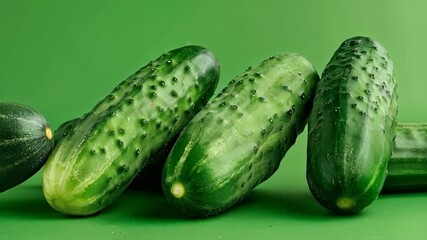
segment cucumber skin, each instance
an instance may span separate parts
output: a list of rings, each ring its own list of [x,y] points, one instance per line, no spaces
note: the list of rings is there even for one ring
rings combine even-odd
[[[396,127],[396,138],[394,143],[393,152],[388,164],[388,174],[382,190],[383,193],[413,192],[422,191],[427,191],[427,123],[398,123]]]
[[[186,46],[169,52],[156,59],[119,84],[106,98],[102,100],[87,114],[81,118],[71,132],[60,141],[49,158],[45,166],[43,176],[43,192],[48,203],[56,210],[65,214],[85,216],[95,214],[110,205],[123,191],[137,174],[147,163],[147,159],[157,150],[169,142],[207,102],[215,90],[219,77],[219,65],[214,55],[205,48],[197,46]]]
[[[324,207],[338,214],[353,214],[360,211],[372,203],[378,196],[383,185],[387,170],[387,163],[391,155],[396,123],[397,107],[397,97],[396,84],[393,74],[393,65],[385,50],[377,41],[364,37],[354,37],[343,42],[330,61],[324,71],[316,90],[313,110],[310,116],[308,124],[307,173],[307,179],[310,190],[316,200]]]
[[[177,139],[178,135],[171,140],[171,141],[151,155],[147,161],[147,164],[138,174],[132,181],[128,187],[128,189],[138,191],[145,191],[160,192],[162,191],[161,178],[163,166],[173,146]],[[59,126],[55,132],[54,136],[56,145],[61,139],[69,134],[69,132],[73,130],[80,118],[76,118],[67,121],[63,123]]]
[[[0,192],[3,192],[16,186],[25,181],[39,171],[47,159],[48,156],[53,149],[54,143],[52,136],[48,136],[46,131],[50,131],[50,127],[48,121],[42,114],[27,106],[15,103],[0,103]]]
[[[258,65],[250,68],[230,82],[228,86],[200,112],[193,119],[186,127],[180,135],[171,152],[164,166],[162,179],[163,191],[169,203],[177,208],[190,217],[208,217],[222,212],[241,200],[255,187],[270,177],[277,169],[286,152],[294,143],[298,134],[303,131],[311,105],[315,87],[319,77],[311,64],[305,59],[297,54],[285,54],[272,57]],[[183,196],[177,196],[175,189],[184,190]]]
[[[54,135],[55,142],[55,146],[65,137],[72,131],[77,124],[80,119],[81,118],[74,118],[63,123],[55,130]]]

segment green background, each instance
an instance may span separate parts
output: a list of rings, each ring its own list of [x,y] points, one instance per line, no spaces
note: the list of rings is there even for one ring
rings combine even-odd
[[[0,0],[0,102],[18,102],[31,106],[45,115],[54,129],[61,123],[89,111],[96,102],[108,94],[118,82],[164,52],[188,44],[202,45],[214,52],[221,64],[221,78],[217,92],[235,76],[251,65],[255,64],[272,55],[284,52],[298,52],[311,61],[320,73],[342,41],[356,35],[370,36],[385,46],[395,64],[395,73],[399,86],[399,122],[427,122],[426,101],[427,82],[423,73],[427,64],[426,44],[427,40],[427,2],[419,0],[347,1],[270,1],[266,0],[250,1],[112,1],[44,1]],[[221,215],[207,219],[188,219],[169,206],[160,193],[138,192],[125,192],[114,204],[99,215],[86,218],[70,218],[56,212],[45,202],[41,189],[41,172],[20,186],[0,194],[0,239],[83,239],[334,239],[419,239],[427,236],[427,194],[421,193],[382,196],[358,216],[336,217],[320,207],[310,194],[305,179],[306,131],[298,139],[296,145],[288,152],[277,173],[257,188],[240,204]]]

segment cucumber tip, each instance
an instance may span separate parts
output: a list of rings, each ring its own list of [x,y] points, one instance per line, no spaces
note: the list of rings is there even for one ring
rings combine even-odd
[[[51,129],[48,127],[46,127],[45,130],[45,134],[48,140],[50,140],[54,137],[53,136]]]
[[[351,210],[355,205],[355,201],[353,199],[345,197],[339,197],[337,201],[337,207],[343,210]]]
[[[171,189],[171,193],[174,197],[179,199],[179,198],[183,197],[185,193],[185,189],[182,183],[178,182],[176,182],[172,184]]]

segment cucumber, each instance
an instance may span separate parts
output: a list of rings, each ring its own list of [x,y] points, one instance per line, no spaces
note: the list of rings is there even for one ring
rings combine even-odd
[[[54,145],[53,135],[47,120],[41,113],[28,106],[16,103],[0,103],[0,192],[3,192],[16,186],[25,181],[39,171],[45,162],[48,156],[52,150]]]
[[[324,207],[336,213],[345,214],[357,213],[369,205],[378,197],[386,177],[387,163],[391,155],[395,130],[397,110],[397,98],[396,83],[393,74],[393,64],[383,46],[376,41],[366,37],[354,37],[344,41],[335,53],[325,69],[316,90],[313,109],[308,120],[307,179],[310,190],[316,200]]]
[[[81,118],[76,118],[67,121],[61,124],[54,133],[55,145],[56,146],[64,137],[68,135],[70,131],[72,131],[77,124],[80,119]]]
[[[142,169],[129,185],[128,189],[135,190],[143,190],[157,192],[162,192],[161,181],[161,175],[163,167],[168,155],[177,139],[176,135],[171,141],[151,155],[147,161],[147,165],[142,168]],[[76,125],[80,118],[75,118],[62,123],[54,133],[55,144],[68,134]]]
[[[43,190],[46,200],[54,209],[65,214],[87,216],[101,211],[113,202],[123,191],[142,168],[147,165],[147,161],[151,155],[170,141],[207,102],[214,92],[219,78],[219,65],[214,55],[205,48],[198,46],[186,46],[168,52],[139,70],[121,83],[105,98],[79,120],[76,125],[58,144],[49,158],[45,166],[43,176]]]
[[[307,117],[310,110],[315,87],[319,77],[312,65],[304,58],[297,54],[291,53],[286,53],[281,55],[274,56],[247,70],[233,79],[205,108],[196,115],[179,136],[164,166],[162,180],[163,191],[169,203],[191,217],[206,217],[217,214],[229,208],[242,199],[256,186],[270,177],[277,169],[281,160],[287,151],[294,143],[298,134],[302,132],[305,126]]]
[[[383,187],[382,192],[406,192],[427,191],[427,123],[398,123],[396,127],[396,138],[394,143],[393,152],[388,163],[388,174]]]

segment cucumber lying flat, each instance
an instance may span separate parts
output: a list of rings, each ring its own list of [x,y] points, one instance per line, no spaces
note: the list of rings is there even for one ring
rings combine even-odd
[[[42,167],[53,148],[54,144],[53,135],[48,122],[42,114],[27,106],[15,103],[0,103],[0,193],[20,184],[35,174]]]
[[[76,125],[58,144],[49,158],[45,166],[43,176],[43,190],[47,201],[55,209],[65,214],[78,215],[88,215],[93,214],[105,208],[115,200],[144,166],[151,155],[170,141],[207,102],[215,90],[219,76],[219,65],[213,54],[205,48],[197,46],[186,46],[168,52],[135,73],[118,85],[107,97],[102,100],[88,113],[79,120]]]
[[[313,195],[319,203],[328,209],[337,213],[355,213],[365,208],[378,197],[386,177],[387,163],[392,152],[393,140],[395,136],[395,129],[397,110],[397,99],[396,84],[393,74],[393,64],[386,51],[378,42],[366,37],[354,37],[343,42],[326,67],[316,90],[313,108],[308,123],[307,178],[309,187]]]
[[[217,214],[227,209],[245,197],[256,186],[270,177],[277,169],[286,152],[294,143],[298,134],[303,131],[311,105],[315,87],[319,77],[311,64],[305,59],[297,54],[282,54],[268,59],[256,66],[252,67],[231,81],[227,87],[206,107],[196,115],[179,136],[165,164],[162,180],[164,193],[170,203],[190,216],[197,217],[204,217]]]
[[[423,123],[418,124],[402,123],[398,123],[396,127],[396,138],[394,143],[393,152],[388,164],[388,174],[382,190],[384,192],[404,192],[427,191],[427,124]]]

